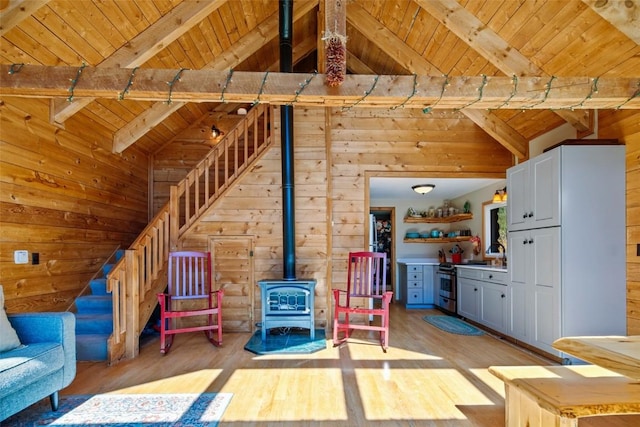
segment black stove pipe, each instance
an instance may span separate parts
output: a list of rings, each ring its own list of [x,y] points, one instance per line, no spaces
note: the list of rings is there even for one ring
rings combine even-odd
[[[294,167],[293,106],[284,104],[281,108],[281,151],[282,185],[283,233],[283,280],[296,280],[295,267],[295,204],[294,181]],[[293,72],[292,34],[293,30],[293,0],[279,0],[280,72]]]

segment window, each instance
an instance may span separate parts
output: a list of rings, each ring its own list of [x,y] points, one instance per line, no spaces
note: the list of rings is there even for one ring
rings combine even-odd
[[[483,234],[484,258],[494,258],[503,256],[501,250],[506,253],[507,243],[507,227],[506,202],[495,203],[488,201],[483,204]]]

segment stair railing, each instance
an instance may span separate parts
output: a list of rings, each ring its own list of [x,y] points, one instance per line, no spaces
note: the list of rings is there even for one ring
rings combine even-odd
[[[107,291],[111,292],[113,300],[113,332],[108,343],[108,364],[114,364],[123,359],[135,358],[139,351],[139,336],[157,304],[156,294],[166,289],[167,279],[165,272],[169,251],[177,249],[180,237],[195,224],[201,215],[230,188],[231,184],[248,171],[251,164],[260,158],[272,142],[273,110],[269,105],[258,104],[249,111],[245,119],[239,122],[187,175],[181,182],[171,188],[169,201],[156,215],[129,248],[107,276]]]
[[[273,117],[272,107],[259,103],[249,111],[246,118],[233,128],[226,137],[209,152],[206,157],[187,174],[186,178],[177,185],[171,187],[170,199],[171,237],[171,245],[173,249],[177,248],[179,239],[200,217],[230,186],[234,181],[247,171],[249,166],[271,143],[271,133]]]

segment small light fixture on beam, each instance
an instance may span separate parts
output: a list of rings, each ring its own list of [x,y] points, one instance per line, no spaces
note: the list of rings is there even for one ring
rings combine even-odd
[[[431,184],[418,184],[420,185],[416,185],[412,186],[412,188],[416,193],[423,194],[423,195],[428,193],[432,191],[435,187],[435,185]]]
[[[216,138],[220,136],[224,135],[224,132],[217,128],[215,124],[213,124],[211,128],[211,134],[213,138]]]
[[[497,203],[506,202],[507,200],[507,188],[505,187],[502,189],[497,189],[495,193],[492,200],[493,203]]]

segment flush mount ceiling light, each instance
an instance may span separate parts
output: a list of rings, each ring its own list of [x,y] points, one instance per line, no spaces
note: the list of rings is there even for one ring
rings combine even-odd
[[[211,134],[213,138],[216,138],[222,135],[224,135],[224,132],[217,128],[215,124],[213,124],[211,128]]]
[[[412,189],[417,193],[422,194],[426,194],[432,191],[435,187],[435,185],[431,184],[418,184],[420,185],[416,185],[412,186]]]

